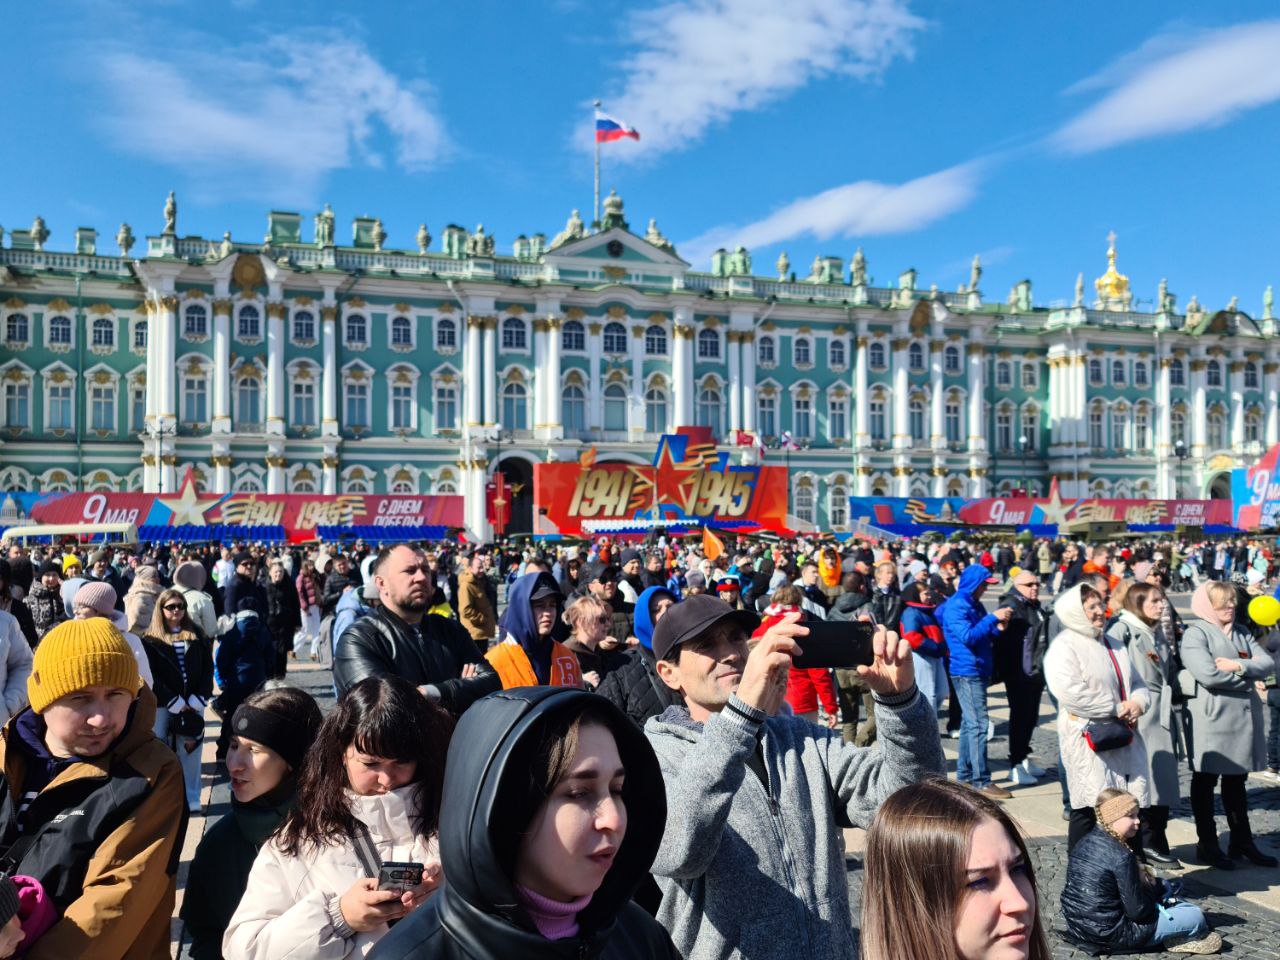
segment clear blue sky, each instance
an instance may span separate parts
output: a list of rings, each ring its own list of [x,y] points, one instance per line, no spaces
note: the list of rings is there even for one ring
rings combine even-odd
[[[1070,298],[1078,271],[1090,281],[1103,271],[1107,231],[1118,233],[1119,263],[1140,299],[1151,300],[1163,276],[1183,306],[1193,292],[1209,308],[1239,294],[1241,308],[1258,315],[1263,287],[1280,281],[1273,226],[1280,208],[1275,157],[1280,154],[1280,11],[1269,3],[1028,3],[1024,0],[687,0],[650,4],[605,0],[350,4],[240,0],[28,4],[8,9],[0,181],[0,225],[25,228],[39,212],[52,230],[51,248],[68,249],[75,226],[96,226],[107,250],[122,219],[140,236],[159,232],[166,191],[178,191],[180,232],[259,240],[272,207],[311,213],[328,200],[347,242],[353,215],[382,216],[393,246],[409,248],[423,220],[437,239],[445,223],[484,224],[505,253],[517,233],[558,232],[572,207],[591,207],[590,103],[596,97],[643,137],[605,147],[605,188],[616,184],[638,233],[652,216],[700,270],[716,245],[746,243],[759,273],[770,273],[781,248],[803,277],[815,253],[849,256],[861,244],[876,282],[887,285],[907,266],[948,290],[965,280],[975,251],[985,259],[984,293],[998,301],[1022,277],[1032,278],[1037,303]]]

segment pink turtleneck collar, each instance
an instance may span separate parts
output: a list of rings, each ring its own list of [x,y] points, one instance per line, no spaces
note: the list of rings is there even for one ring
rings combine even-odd
[[[590,894],[566,903],[548,898],[527,887],[517,884],[515,888],[520,902],[533,921],[539,933],[548,940],[557,940],[575,937],[579,931],[577,916],[590,902],[592,898]]]

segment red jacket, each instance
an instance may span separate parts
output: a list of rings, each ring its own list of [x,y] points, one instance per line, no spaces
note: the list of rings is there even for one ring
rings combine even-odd
[[[305,613],[311,606],[320,607],[319,593],[313,577],[303,574],[299,574],[296,579],[296,586],[300,604],[300,609]]]

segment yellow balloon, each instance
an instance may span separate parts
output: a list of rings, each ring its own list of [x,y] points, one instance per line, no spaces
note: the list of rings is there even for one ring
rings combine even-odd
[[[1280,621],[1280,601],[1272,596],[1263,595],[1256,597],[1250,601],[1248,608],[1248,614],[1253,621],[1260,626],[1269,627]]]

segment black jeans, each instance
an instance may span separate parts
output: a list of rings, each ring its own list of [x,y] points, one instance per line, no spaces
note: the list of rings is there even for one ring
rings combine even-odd
[[[1267,702],[1268,725],[1267,748],[1267,766],[1273,770],[1280,770],[1280,700],[1273,702],[1271,695],[1272,691],[1268,691]]]
[[[1011,766],[1016,766],[1030,755],[1030,740],[1038,719],[1039,709],[1044,687],[1043,679],[1039,677],[1029,678],[1019,672],[1015,677],[1006,680],[1006,689],[1009,705],[1009,761]]]
[[[1252,836],[1247,811],[1246,774],[1221,775],[1221,797],[1230,835],[1231,848],[1251,846]],[[1213,794],[1219,778],[1218,774],[1192,772],[1190,796],[1199,845],[1217,847],[1218,835],[1214,813]]]

